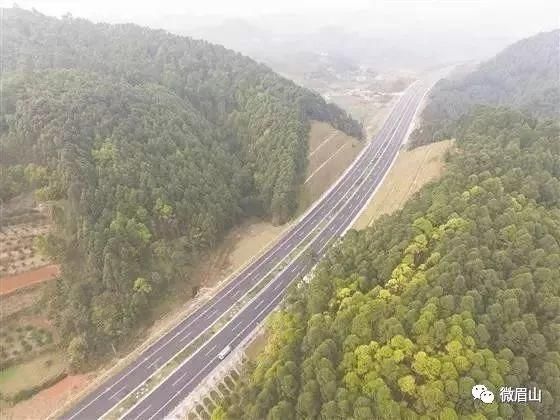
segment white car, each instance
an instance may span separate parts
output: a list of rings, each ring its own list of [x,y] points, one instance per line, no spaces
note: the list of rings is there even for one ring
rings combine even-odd
[[[218,355],[218,357],[221,361],[222,360],[230,353],[232,349],[230,345],[228,345],[222,349]]]

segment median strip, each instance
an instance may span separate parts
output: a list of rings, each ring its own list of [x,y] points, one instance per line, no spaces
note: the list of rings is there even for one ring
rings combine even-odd
[[[244,308],[281,272],[291,263],[307,250],[312,240],[326,229],[331,218],[324,218],[293,250],[270,271],[240,300],[232,305],[212,326],[200,335],[182,351],[168,362],[159,372],[151,377],[145,382],[145,386],[142,393],[133,393],[110,411],[105,418],[111,419],[120,417],[126,410],[131,408],[160,382],[159,378],[165,379],[199,348],[216,333],[222,329],[231,319]],[[352,197],[359,192],[361,183],[354,182],[352,186],[357,186],[356,190],[348,189],[342,198],[337,204],[342,203],[349,193]],[[378,159],[374,159],[366,167],[368,171],[367,177],[372,173],[379,163]],[[381,153],[382,155],[389,146],[391,141],[387,141]],[[334,217],[344,210],[344,204],[336,213]],[[397,123],[396,128],[400,127],[400,118]],[[390,138],[394,138],[394,133]]]

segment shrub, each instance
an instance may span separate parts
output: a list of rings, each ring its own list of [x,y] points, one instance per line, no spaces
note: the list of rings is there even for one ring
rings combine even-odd
[[[22,340],[21,344],[24,352],[28,352],[32,351],[33,347],[30,343],[25,340]]]
[[[47,380],[42,383],[37,385],[20,391],[13,396],[9,397],[0,394],[0,398],[4,399],[14,404],[23,400],[28,399],[40,391],[53,385],[63,379],[67,376],[67,372],[61,372],[61,373]]]

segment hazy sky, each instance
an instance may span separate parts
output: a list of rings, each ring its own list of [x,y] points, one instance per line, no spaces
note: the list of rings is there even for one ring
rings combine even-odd
[[[299,15],[309,18],[310,22],[319,20],[329,24],[349,24],[348,20],[355,18],[356,27],[366,28],[370,26],[378,29],[410,27],[415,30],[421,29],[430,30],[474,27],[478,30],[517,32],[520,36],[560,26],[560,2],[555,0],[272,0],[90,0],[17,0],[17,5],[26,8],[34,8],[46,14],[59,16],[69,11],[75,16],[85,17],[93,20],[117,22],[128,21],[149,24],[169,15],[219,15],[225,17],[253,17],[265,14],[282,14]],[[11,6],[13,1],[0,0],[4,6]]]
[[[160,0],[154,1],[128,0],[22,0],[15,2],[22,7],[33,7],[57,15],[69,10],[74,14],[84,16],[114,15],[119,17],[161,14],[180,14],[185,13],[204,14],[217,14],[231,16],[251,16],[262,14],[285,13],[325,9],[346,10],[367,8],[373,3],[387,3],[387,1],[382,2],[362,0],[347,0],[343,2],[335,0],[278,0],[274,1],[266,0]],[[6,0],[5,4],[12,4]]]

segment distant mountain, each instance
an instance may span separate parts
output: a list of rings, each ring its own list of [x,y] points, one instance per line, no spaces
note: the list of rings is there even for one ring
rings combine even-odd
[[[185,31],[184,26],[182,29],[187,35],[223,45],[233,49],[245,53],[257,49],[263,49],[271,45],[271,33],[243,19],[237,19],[229,18],[218,24],[200,27]]]
[[[325,121],[353,136],[361,137],[361,127],[337,106],[328,104],[317,94],[300,87],[243,55],[209,43],[133,25],[94,24],[82,19],[58,19],[16,8],[4,10],[2,28],[3,111],[0,121],[0,200],[7,200],[25,190],[35,189],[38,198],[56,203],[57,234],[46,239],[42,246],[64,263],[64,277],[53,298],[54,315],[61,332],[73,348],[87,354],[102,352],[109,343],[126,336],[170,283],[180,280],[189,287],[188,268],[203,251],[213,246],[231,226],[247,215],[257,214],[282,224],[293,215],[307,160],[307,138],[311,119]]]
[[[251,17],[234,19],[217,16],[169,15],[162,19],[156,16],[145,22],[152,27],[164,28],[172,32],[209,40],[241,52],[269,65],[276,71],[284,71],[276,65],[295,67],[299,62],[304,66],[309,63],[294,60],[299,53],[328,53],[331,57],[344,56],[354,64],[366,66],[378,72],[401,70],[423,70],[462,61],[487,58],[515,40],[517,36],[506,32],[457,28],[457,30],[421,24],[406,27],[401,24],[384,26],[374,23],[382,16],[374,11],[348,12],[337,13],[336,17],[326,10],[315,10],[312,15],[300,14],[268,14]]]
[[[413,134],[414,144],[421,144],[442,139],[451,135],[448,128],[451,124],[477,104],[509,106],[537,117],[557,118],[560,114],[560,29],[551,32],[543,33],[520,41],[510,46],[490,60],[483,63],[474,71],[456,79],[445,79],[436,84],[430,96],[429,101],[422,114],[423,126]]]

